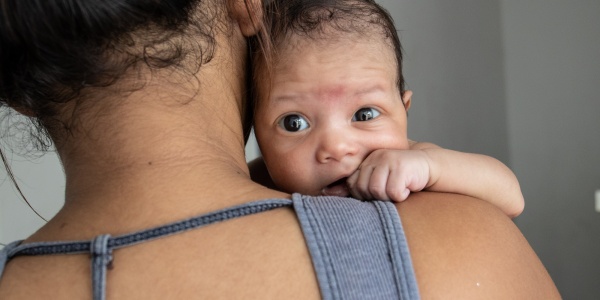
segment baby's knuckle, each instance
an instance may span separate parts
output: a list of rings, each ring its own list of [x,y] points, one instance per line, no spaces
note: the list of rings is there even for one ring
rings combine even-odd
[[[387,194],[390,195],[391,198],[398,199],[401,197],[403,189],[398,186],[394,185],[389,185],[386,190]]]
[[[375,196],[380,197],[385,194],[385,187],[379,184],[372,184],[370,185],[369,186],[369,192]]]

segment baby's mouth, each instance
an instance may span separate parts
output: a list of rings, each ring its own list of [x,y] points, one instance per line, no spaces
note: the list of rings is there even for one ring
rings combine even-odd
[[[322,189],[321,193],[325,196],[331,196],[346,197],[350,195],[346,182],[347,181],[347,177],[343,177],[330,184],[326,187]]]

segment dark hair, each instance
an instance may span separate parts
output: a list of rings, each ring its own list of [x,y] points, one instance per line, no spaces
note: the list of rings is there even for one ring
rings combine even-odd
[[[68,124],[57,123],[57,104],[78,100],[85,89],[112,85],[127,71],[144,65],[153,69],[176,66],[182,62],[191,51],[199,49],[200,56],[195,52],[194,60],[200,65],[211,60],[215,47],[214,34],[216,16],[222,9],[199,0],[104,0],[100,1],[82,0],[0,0],[0,109],[4,110],[3,119],[7,117],[5,105],[31,116],[36,128],[32,132],[39,141],[45,140],[46,130],[51,132],[57,129],[68,129]],[[183,35],[193,29],[193,40]],[[42,151],[50,143],[41,143]]]
[[[145,68],[153,70],[171,67],[195,74],[202,65],[208,63],[213,57],[216,45],[215,32],[230,32],[231,28],[220,22],[227,13],[224,0],[0,0],[0,125],[0,157],[9,177],[20,191],[2,149],[2,145],[24,146],[26,152],[34,150],[48,150],[64,136],[69,134],[73,120],[62,120],[58,115],[62,104],[73,102],[75,107],[102,101],[102,97],[90,97],[88,91],[113,85],[125,74]],[[30,118],[19,117],[8,107],[23,113]],[[139,86],[125,87],[131,90],[142,88],[145,83],[140,81]]]
[[[404,79],[402,71],[402,50],[399,38],[392,18],[387,10],[372,0],[274,0],[267,7],[265,11],[266,18],[265,22],[274,48],[274,56],[277,56],[277,49],[288,41],[290,37],[297,36],[309,38],[327,37],[326,29],[332,29],[336,32],[366,34],[379,34],[389,42],[394,51],[397,64],[397,85],[400,93],[404,92]],[[268,75],[271,70],[271,64],[274,59],[273,55],[266,55],[262,53],[260,47],[256,47],[253,51],[254,75],[253,96],[256,100],[257,92],[256,83],[260,78],[264,79],[264,75]],[[263,61],[270,58],[271,62]]]

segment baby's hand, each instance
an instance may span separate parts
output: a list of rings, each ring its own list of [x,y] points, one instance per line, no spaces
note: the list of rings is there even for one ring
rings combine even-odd
[[[347,183],[349,189],[352,196],[358,199],[365,200],[377,199],[380,200],[390,200],[399,202],[405,200],[411,192],[417,192],[427,187],[430,177],[430,161],[428,155],[423,150],[402,150],[380,149],[372,152],[363,162],[358,169],[348,178]]]

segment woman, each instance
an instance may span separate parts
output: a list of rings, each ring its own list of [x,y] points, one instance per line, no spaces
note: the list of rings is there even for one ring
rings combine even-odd
[[[0,102],[34,119],[54,141],[66,174],[65,205],[53,219],[25,241],[6,246],[13,249],[42,242],[40,249],[56,255],[9,255],[0,282],[0,299],[43,298],[68,299],[95,298],[122,299],[223,298],[227,299],[284,298],[314,299],[331,295],[315,272],[331,267],[315,263],[314,247],[309,249],[299,222],[304,222],[300,213],[289,205],[290,196],[251,182],[243,153],[247,51],[246,37],[259,33],[262,9],[260,0],[164,1],[147,0],[129,1],[42,1],[0,0],[1,27]],[[481,201],[456,195],[421,193],[397,206],[403,223],[421,296],[451,298],[555,298],[559,296],[544,268],[513,224],[500,212]],[[259,213],[237,212],[233,219],[182,232],[152,240],[145,240],[149,233],[127,236],[127,247],[117,248],[111,238],[266,198],[272,209]],[[83,252],[57,253],[49,241],[83,241]],[[410,257],[406,263],[409,280],[412,273]],[[352,275],[344,273],[335,275],[341,280]],[[401,242],[404,238],[403,232],[395,232]],[[295,196],[295,203],[306,201]]]

